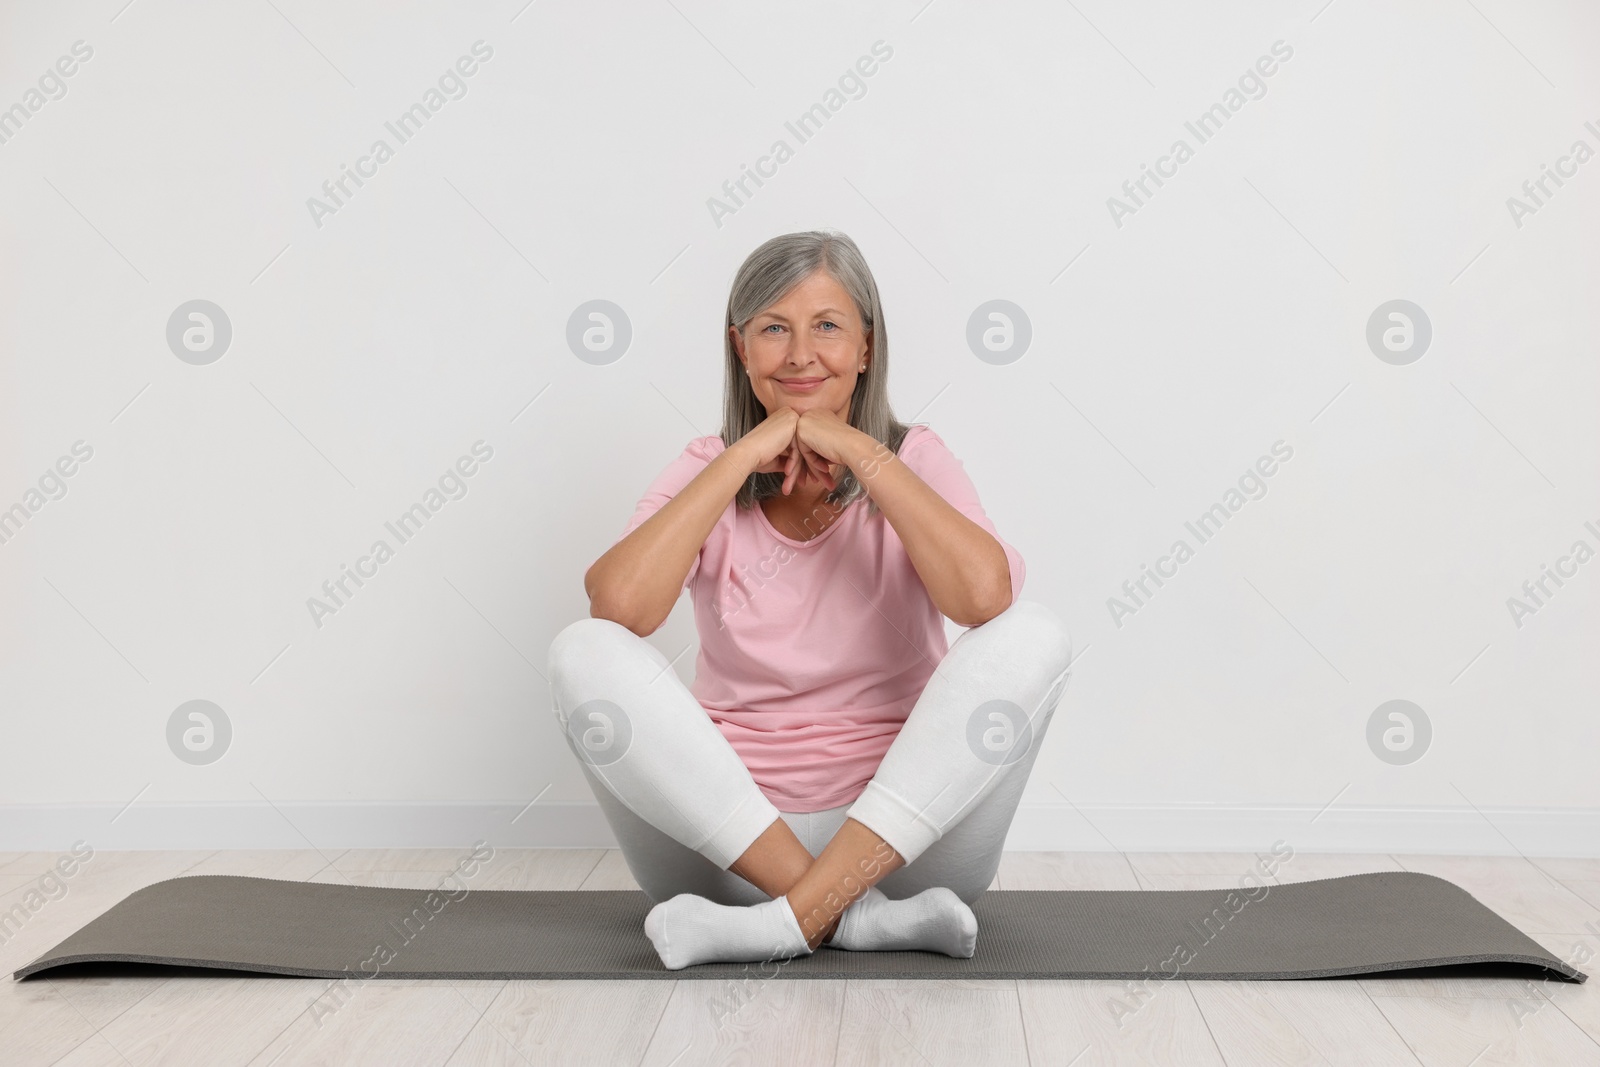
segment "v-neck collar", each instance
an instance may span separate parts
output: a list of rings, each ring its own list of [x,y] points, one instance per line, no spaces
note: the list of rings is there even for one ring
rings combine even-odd
[[[758,500],[753,506],[760,522],[772,536],[784,543],[797,548],[805,548],[814,546],[828,537],[845,521],[859,500],[854,500],[847,504],[837,517],[815,537],[807,540],[797,540],[780,532],[775,528]]]

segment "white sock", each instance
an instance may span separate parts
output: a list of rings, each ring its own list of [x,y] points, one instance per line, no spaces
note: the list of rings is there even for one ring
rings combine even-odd
[[[933,887],[904,900],[892,900],[874,886],[845,910],[830,946],[857,951],[896,951],[919,950],[939,952],[956,958],[971,958],[974,954],[977,935],[977,921],[970,907],[948,887]]]
[[[666,968],[674,970],[705,962],[757,962],[808,955],[812,952],[785,896],[751,906],[725,906],[694,894],[682,893],[652,907],[645,920],[644,929]]]

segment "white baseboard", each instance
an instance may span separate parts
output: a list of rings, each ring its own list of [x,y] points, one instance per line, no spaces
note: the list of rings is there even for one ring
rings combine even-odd
[[[1013,851],[1256,852],[1281,839],[1299,852],[1344,853],[1390,853],[1573,857],[1600,857],[1600,810],[1571,808],[1516,808],[1335,806],[1321,811],[1314,807],[1191,804],[1187,805],[1107,805],[1025,804],[1019,807],[1007,837],[1006,848]]]
[[[333,802],[138,804],[131,805],[57,804],[0,806],[0,851],[64,851],[80,840],[104,850],[307,849],[465,847],[481,839],[497,847],[610,848],[616,841],[599,807],[591,801],[524,804],[513,802]],[[1018,808],[1005,847],[1013,851],[1255,852],[1282,838],[1297,851],[1600,857],[1600,810],[1541,808],[1399,807],[1336,806],[1322,811],[1289,806],[1057,804],[1032,802]]]

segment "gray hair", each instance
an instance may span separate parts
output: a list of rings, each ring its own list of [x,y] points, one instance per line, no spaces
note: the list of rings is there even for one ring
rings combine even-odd
[[[857,245],[846,234],[830,231],[805,231],[781,235],[768,240],[747,257],[732,282],[724,331],[726,366],[722,438],[726,447],[734,444],[769,416],[749,381],[728,330],[736,326],[742,335],[749,321],[819,269],[837,281],[852,298],[864,328],[871,332],[869,367],[858,378],[851,398],[849,424],[898,454],[910,426],[895,418],[888,397],[888,344],[883,312],[875,280]],[[734,498],[740,508],[749,509],[762,499],[782,493],[783,472],[758,472],[751,474]],[[839,508],[867,493],[848,466],[825,501]],[[869,515],[880,510],[868,495]]]

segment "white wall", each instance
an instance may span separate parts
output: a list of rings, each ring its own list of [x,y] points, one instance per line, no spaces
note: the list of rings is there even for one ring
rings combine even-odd
[[[1012,847],[1297,848],[1594,854],[1600,842],[1596,652],[1600,561],[1590,560],[1519,621],[1507,601],[1580,542],[1600,550],[1596,358],[1600,161],[1588,160],[1536,205],[1521,188],[1582,144],[1600,151],[1600,12],[1575,5],[1491,3],[1153,5],[816,4],[772,16],[730,3],[629,4],[625,15],[564,3],[179,5],[8,5],[0,23],[0,106],[39,104],[0,147],[4,240],[1,504],[27,513],[0,547],[0,675],[5,731],[0,848],[396,844],[605,844],[611,838],[553,721],[542,673],[554,633],[587,613],[580,574],[618,532],[647,481],[692,437],[719,429],[722,307],[736,266],[768,236],[816,226],[846,230],[864,249],[886,300],[896,413],[933,424],[964,460],[993,519],[1029,564],[1025,593],[1066,617],[1082,657],[1012,833]],[[568,347],[568,318],[596,298],[623,308],[633,336],[622,358],[596,366]],[[1413,701],[1432,724],[1425,757],[1392,765],[1368,745],[1368,720],[1388,700]],[[222,708],[233,730],[222,759],[195,766],[168,747],[173,712],[197,698]],[[1433,334],[1419,360],[1388,363],[1367,344],[1368,318],[1393,299],[1420,306]],[[168,345],[168,319],[193,299],[221,307],[233,334],[220,359],[191,364]],[[969,318],[996,298],[1019,306],[1032,327],[1029,348],[984,361],[967,344]],[[1205,545],[1184,529],[1280,440],[1293,454]],[[408,544],[384,529],[479,442],[493,454]],[[385,128],[480,41],[493,52],[406,144]],[[892,53],[806,144],[786,128],[879,43]],[[397,550],[337,613],[314,622],[306,601],[381,538]],[[1182,537],[1197,551],[1133,614],[1115,620],[1107,602]],[[1204,144],[1187,127],[1277,44],[1283,58]],[[394,152],[336,211],[315,219],[307,202],[382,137]],[[781,138],[794,154],[737,209],[718,220],[707,202]],[[1181,138],[1194,153],[1137,204],[1120,189]],[[27,95],[79,40],[89,48],[57,100]],[[27,494],[78,441],[88,450],[57,500]],[[653,641],[671,657],[695,638],[687,597]]]

